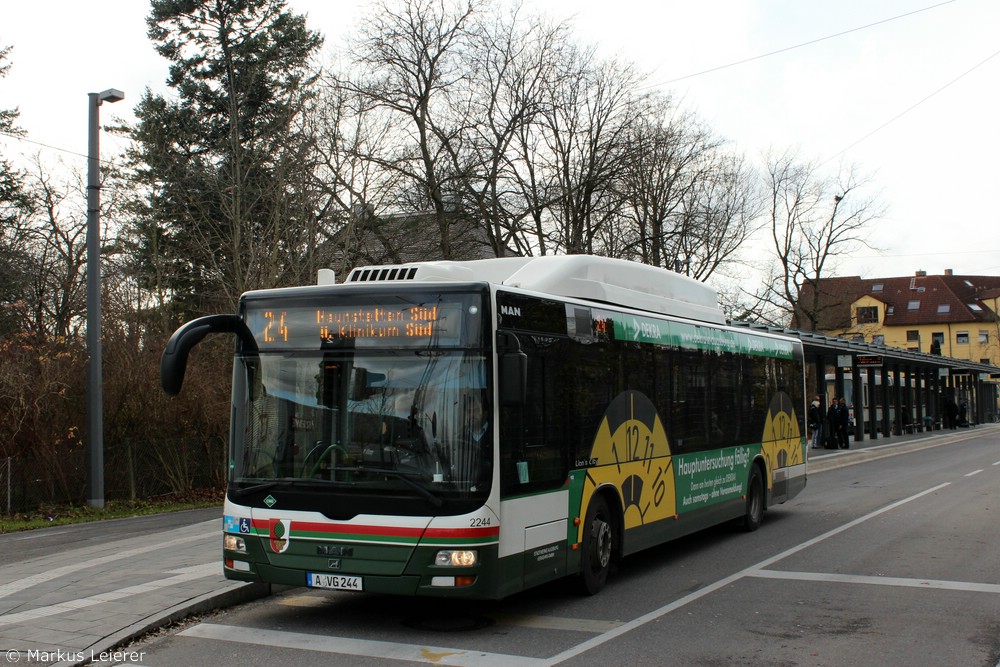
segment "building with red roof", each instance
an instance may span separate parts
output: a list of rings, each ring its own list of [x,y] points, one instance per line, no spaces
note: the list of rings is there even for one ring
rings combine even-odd
[[[978,276],[956,275],[949,269],[941,275],[929,275],[924,271],[917,271],[914,276],[866,279],[855,276],[825,278],[802,286],[792,324],[792,328],[898,348],[1000,366],[1000,276]]]

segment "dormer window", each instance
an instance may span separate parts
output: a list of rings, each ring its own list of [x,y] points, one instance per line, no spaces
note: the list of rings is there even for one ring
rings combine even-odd
[[[857,324],[871,324],[878,323],[878,312],[879,310],[877,306],[861,306],[856,309]]]

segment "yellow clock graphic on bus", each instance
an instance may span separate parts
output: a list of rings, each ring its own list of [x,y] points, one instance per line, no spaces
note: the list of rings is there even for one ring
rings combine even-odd
[[[664,427],[655,407],[645,395],[637,391],[630,390],[618,395],[607,408],[594,440],[583,496],[586,508],[595,489],[602,485],[611,484],[618,488],[624,503],[624,524],[626,529],[674,516],[676,504],[674,481],[669,445]]]
[[[773,470],[803,463],[805,444],[799,427],[798,418],[791,398],[785,392],[778,392],[771,399],[762,436],[762,451],[768,463],[769,470]]]

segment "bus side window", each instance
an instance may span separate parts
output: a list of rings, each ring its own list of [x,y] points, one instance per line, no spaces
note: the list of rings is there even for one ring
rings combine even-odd
[[[680,350],[675,355],[676,362],[673,366],[673,408],[671,416],[671,445],[674,451],[689,452],[703,449],[708,445],[707,436],[709,423],[708,406],[708,376],[699,350]]]
[[[527,400],[520,406],[500,406],[501,490],[504,495],[513,495],[558,487],[564,483],[568,472],[567,440],[565,419],[571,399],[564,395],[560,396],[557,388],[567,386],[567,379],[561,375],[567,372],[566,355],[567,340],[548,340],[544,346],[537,345],[527,337],[522,337],[522,349],[527,355]]]

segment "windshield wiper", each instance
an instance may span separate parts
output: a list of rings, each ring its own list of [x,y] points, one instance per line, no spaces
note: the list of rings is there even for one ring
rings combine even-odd
[[[338,467],[333,469],[354,472],[363,472],[379,474],[383,474],[394,477],[402,481],[425,497],[434,507],[439,508],[443,505],[443,500],[428,489],[415,481],[411,476],[403,472],[392,469],[359,466],[357,467]]]
[[[266,490],[275,486],[279,483],[275,481],[270,481],[252,485],[250,486],[238,489],[231,489],[230,493],[233,497],[237,498],[257,492]]]
[[[398,479],[425,497],[434,507],[439,508],[443,505],[443,500],[428,489],[415,481],[412,477],[401,471],[383,468],[338,466],[330,469],[331,471],[354,472],[362,472],[387,475]],[[285,478],[262,482],[243,488],[229,490],[235,500],[251,494],[268,490],[277,486],[299,486],[312,485],[323,486],[334,485],[339,482],[332,480],[293,478]]]
[[[287,486],[318,485],[329,485],[329,480],[316,479],[290,478],[284,478],[282,479],[270,480],[239,489],[231,489],[230,492],[234,498],[240,498],[250,494],[264,491],[280,485]]]

